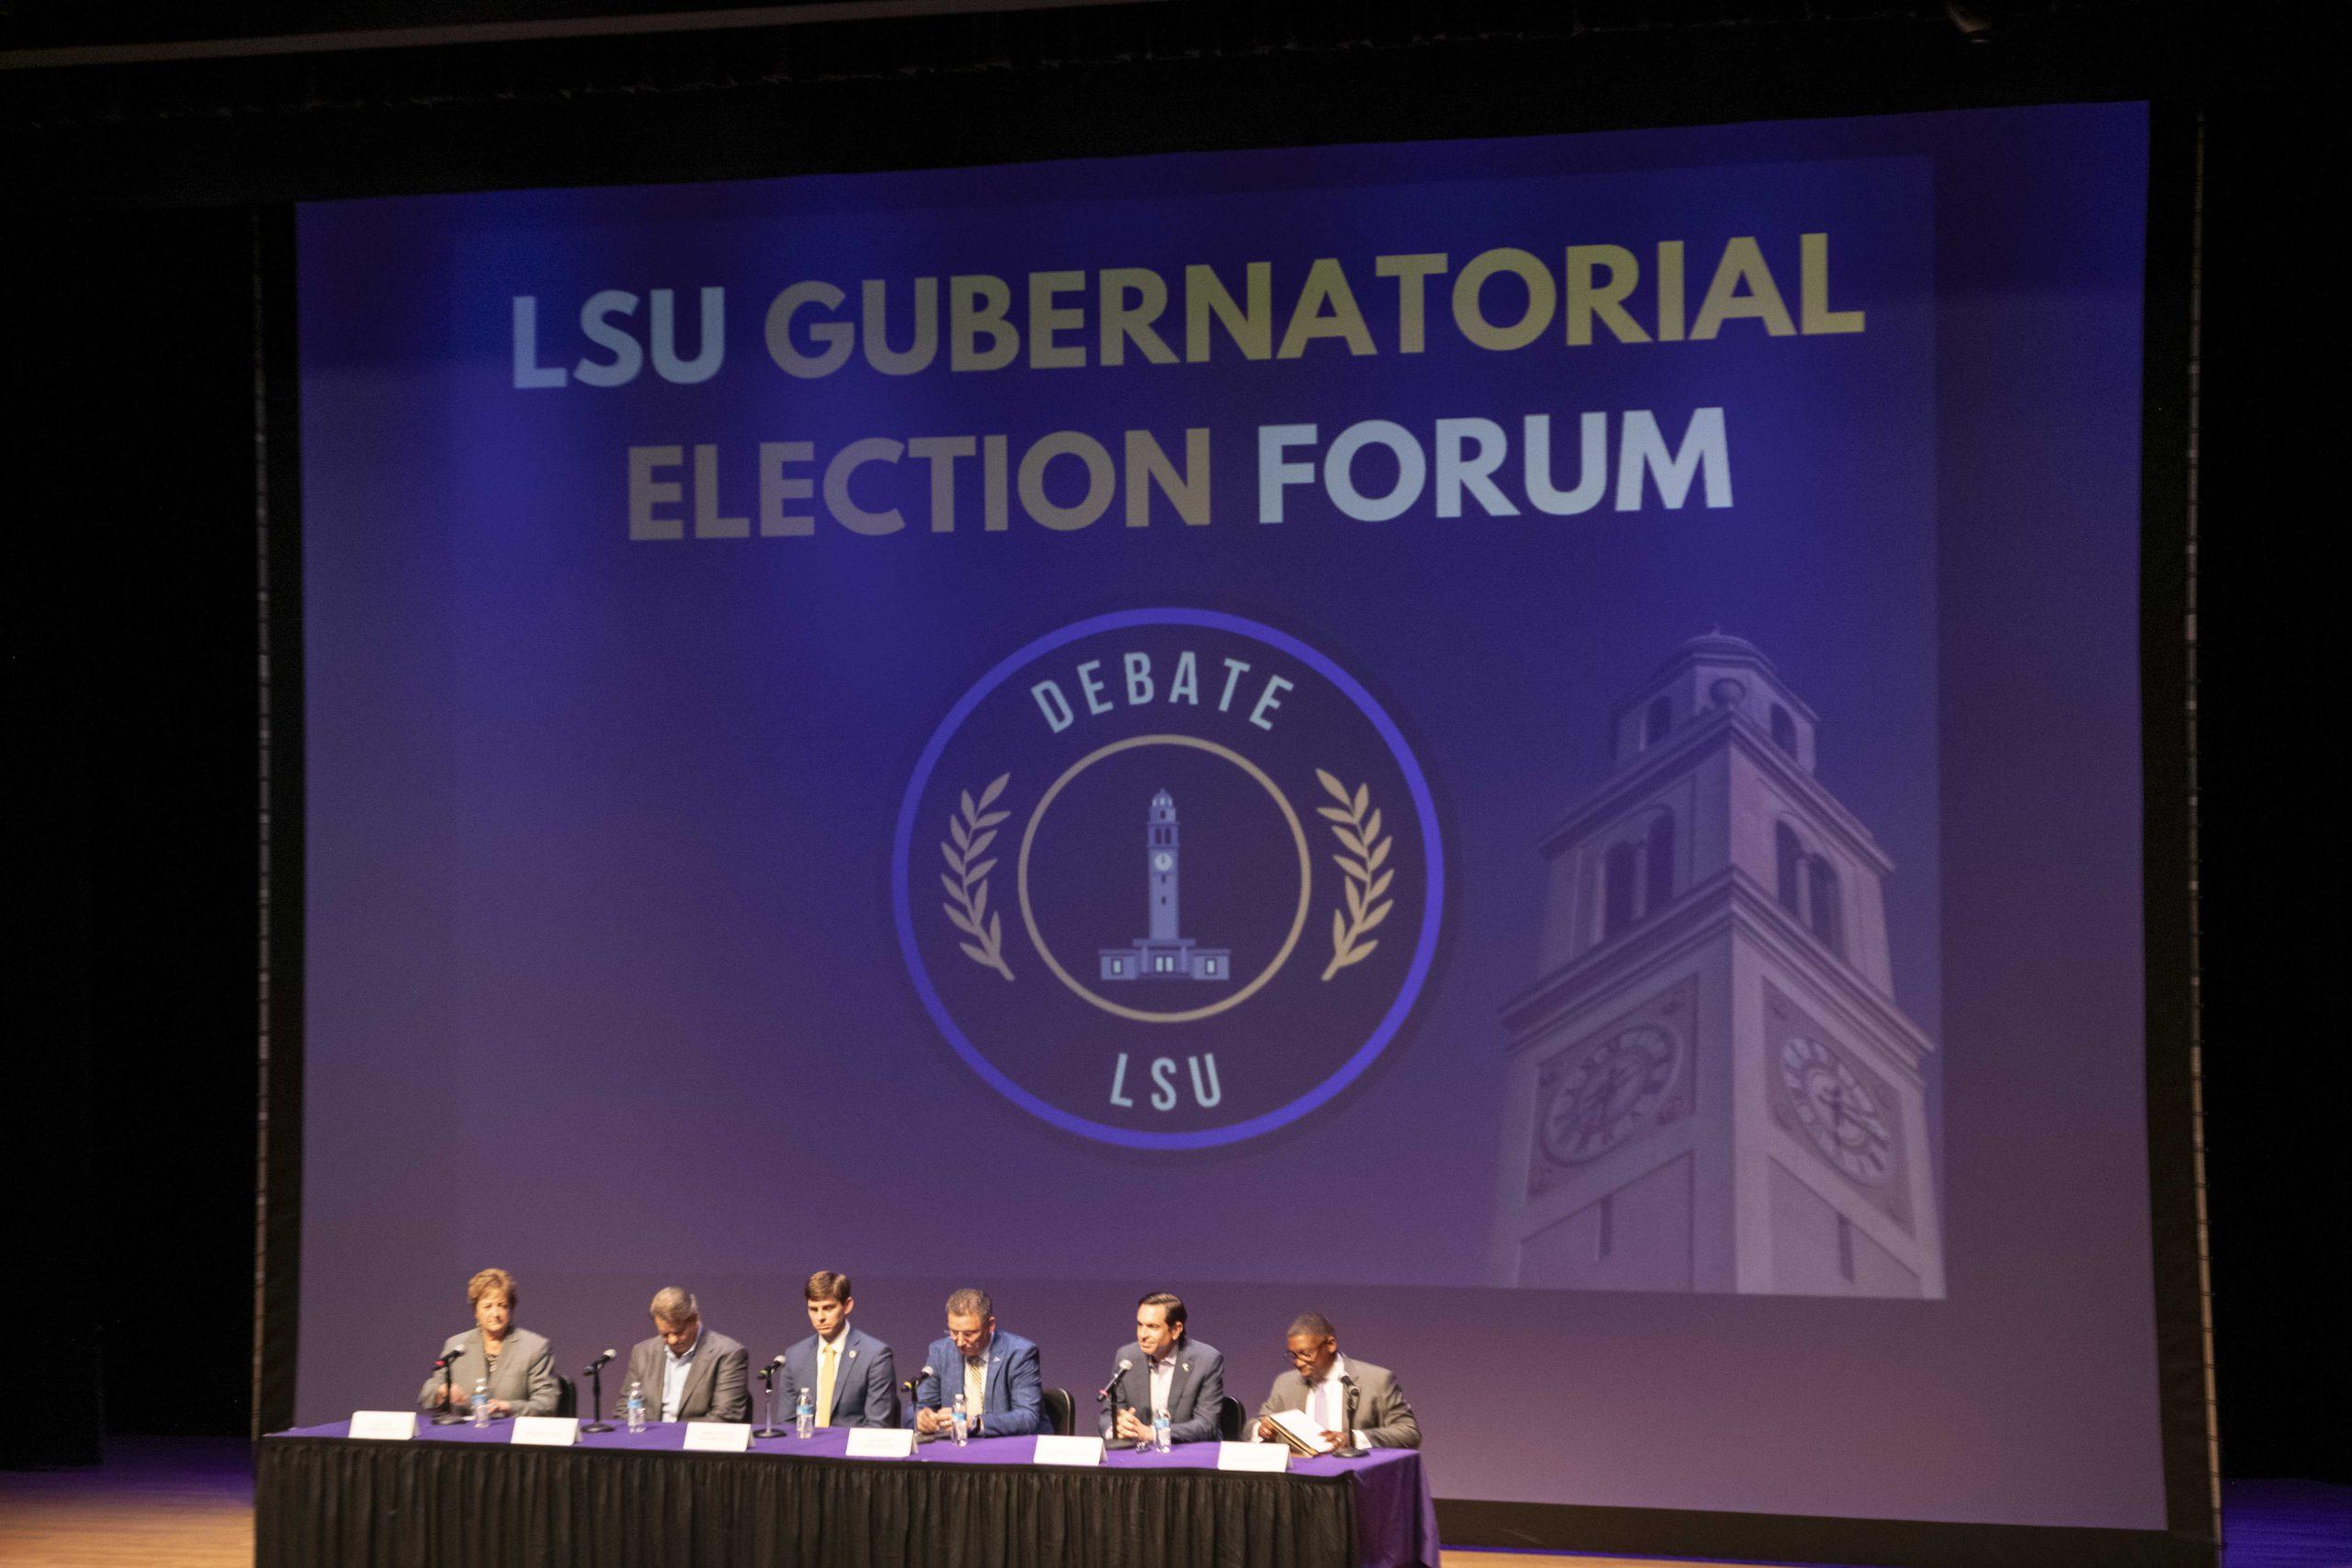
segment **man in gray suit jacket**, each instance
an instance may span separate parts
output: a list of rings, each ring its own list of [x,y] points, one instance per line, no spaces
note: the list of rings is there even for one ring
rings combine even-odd
[[[623,1390],[631,1382],[641,1384],[650,1420],[743,1422],[751,1418],[747,1350],[740,1342],[705,1328],[695,1296],[679,1287],[666,1287],[655,1294],[650,1307],[656,1334],[632,1347]]]
[[[1173,1292],[1159,1292],[1145,1295],[1137,1304],[1135,1342],[1114,1352],[1114,1364],[1128,1363],[1114,1379],[1109,1391],[1116,1393],[1117,1418],[1113,1419],[1113,1402],[1106,1399],[1097,1425],[1103,1438],[1142,1443],[1150,1441],[1153,1411],[1164,1407],[1170,1414],[1171,1444],[1216,1440],[1223,1396],[1221,1353],[1212,1346],[1192,1339],[1186,1332],[1186,1308]]]
[[[1255,1434],[1260,1439],[1279,1440],[1272,1416],[1283,1411],[1304,1410],[1328,1443],[1340,1447],[1381,1448],[1417,1449],[1421,1441],[1418,1422],[1395,1377],[1388,1370],[1340,1355],[1334,1325],[1318,1314],[1305,1314],[1294,1320],[1285,1337],[1294,1370],[1279,1375],[1261,1410]],[[1353,1424],[1348,1420],[1351,1391],[1355,1403]]]

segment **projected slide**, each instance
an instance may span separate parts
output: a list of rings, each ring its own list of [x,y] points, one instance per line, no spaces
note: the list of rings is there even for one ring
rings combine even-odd
[[[1959,1339],[1994,1327],[1987,1282],[2013,1270],[2055,1145],[2014,1146],[2005,1095],[2082,1094],[2078,1137],[2127,1158],[2137,1144],[2137,862],[2098,858],[2137,829],[2134,532],[2142,111],[2127,107],[1498,141],[1254,152],[699,186],[499,193],[311,207],[300,229],[309,849],[307,1372],[370,1341],[440,1332],[451,1280],[495,1260],[615,1313],[669,1280],[736,1280],[790,1312],[798,1277],[828,1266],[922,1292],[962,1279],[1062,1283],[1113,1305],[1163,1280],[1302,1302],[1330,1287],[1578,1302],[1560,1332],[1621,1337],[1658,1295],[1716,1302],[1758,1373],[1793,1336],[1875,1344],[1860,1307],[1906,1302]],[[2063,904],[2080,949],[2130,959],[2034,976],[1974,957],[2008,917],[1951,879],[1987,866],[1978,798],[2035,811],[2075,790],[2109,803],[2079,854],[2019,856],[1999,885],[2018,908]],[[2072,682],[2064,777],[2033,768],[1975,714],[2029,668]],[[2086,1187],[2098,1226],[2145,1247],[2143,1179]],[[2046,1038],[1959,1017],[2049,1005],[2099,1016]]]

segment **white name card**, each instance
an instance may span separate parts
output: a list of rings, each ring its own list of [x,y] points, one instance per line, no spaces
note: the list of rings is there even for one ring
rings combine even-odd
[[[695,1422],[685,1424],[684,1448],[685,1451],[745,1452],[750,1449],[752,1427],[749,1423],[716,1423]]]
[[[347,1435],[352,1438],[380,1440],[410,1440],[416,1435],[416,1417],[413,1412],[357,1410],[352,1414]]]
[[[1286,1472],[1291,1450],[1284,1444],[1223,1441],[1218,1444],[1217,1469],[1221,1471],[1260,1472],[1279,1473]]]
[[[1101,1437],[1063,1436],[1046,1434],[1036,1437],[1034,1459],[1037,1464],[1089,1467],[1100,1465],[1103,1458],[1104,1441]]]
[[[512,1421],[509,1441],[511,1445],[571,1446],[576,1442],[580,1422],[577,1417],[516,1416]]]
[[[851,1458],[902,1460],[911,1458],[915,1452],[916,1434],[909,1428],[852,1427],[847,1434],[847,1456]]]

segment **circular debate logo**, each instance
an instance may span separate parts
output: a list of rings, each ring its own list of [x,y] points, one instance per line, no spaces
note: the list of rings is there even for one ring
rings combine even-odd
[[[1039,637],[990,670],[954,705],[923,750],[899,811],[893,850],[894,908],[900,947],[923,1005],[958,1056],[1008,1100],[1068,1132],[1141,1149],[1192,1149],[1240,1142],[1287,1125],[1329,1102],[1380,1056],[1409,1013],[1432,964],[1443,893],[1443,860],[1429,784],[1394,722],[1360,683],[1318,651],[1281,631],[1219,611],[1156,608],[1099,615]]]

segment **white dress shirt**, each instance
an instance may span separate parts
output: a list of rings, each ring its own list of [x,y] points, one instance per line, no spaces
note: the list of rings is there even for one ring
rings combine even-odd
[[[1148,1409],[1145,1414],[1146,1422],[1149,1425],[1149,1416],[1157,1412],[1170,1409],[1173,1379],[1177,1369],[1177,1347],[1172,1347],[1164,1356],[1148,1360],[1149,1377]]]
[[[695,1339],[683,1353],[666,1348],[659,1419],[665,1422],[676,1420],[694,1358],[699,1348],[701,1335],[698,1327]]]

